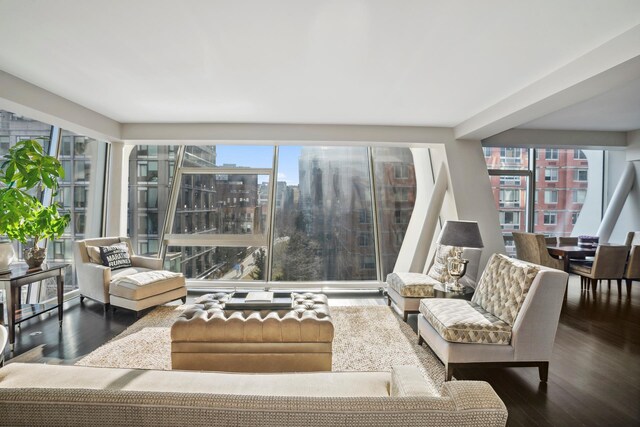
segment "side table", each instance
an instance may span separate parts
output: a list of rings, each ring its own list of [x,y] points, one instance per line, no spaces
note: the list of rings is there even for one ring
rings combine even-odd
[[[455,291],[446,289],[445,285],[438,284],[434,286],[434,298],[445,298],[464,299],[470,301],[475,291],[475,289],[471,287],[463,287],[461,291]]]
[[[65,263],[45,263],[39,268],[30,270],[26,264],[19,264],[10,265],[10,272],[0,275],[0,286],[4,289],[5,299],[5,304],[7,308],[7,317],[5,321],[8,331],[10,347],[11,351],[13,351],[15,339],[15,325],[56,308],[58,309],[58,318],[60,327],[62,326],[63,312],[63,303],[64,273],[69,264]],[[21,287],[39,281],[56,277],[57,287],[57,304],[30,304],[23,306],[20,301]]]

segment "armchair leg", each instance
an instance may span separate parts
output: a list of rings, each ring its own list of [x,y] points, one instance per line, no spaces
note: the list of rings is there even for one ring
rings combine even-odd
[[[103,308],[104,310],[104,314],[108,314],[107,313],[110,307],[115,311],[115,306],[111,306],[110,303],[105,303]]]
[[[546,383],[548,379],[548,374],[549,362],[541,362],[538,366],[540,380],[541,382]]]
[[[445,367],[446,374],[445,375],[445,381],[451,381],[453,372],[453,366],[450,364],[446,364]]]
[[[621,295],[622,283],[622,279],[617,279],[617,284],[619,297]]]
[[[391,304],[391,298],[387,293],[387,304],[390,308]]]
[[[418,331],[418,345],[420,346],[425,342],[423,338]]]
[[[187,297],[185,296],[181,298],[182,303],[185,304],[186,304],[187,300]]]
[[[631,292],[631,288],[632,280],[631,279],[626,279],[627,294],[629,297]]]
[[[608,290],[612,289],[611,288],[611,279],[607,279],[608,285]]]
[[[595,294],[597,286],[598,282],[598,280],[596,279],[589,279],[591,280],[592,290]]]

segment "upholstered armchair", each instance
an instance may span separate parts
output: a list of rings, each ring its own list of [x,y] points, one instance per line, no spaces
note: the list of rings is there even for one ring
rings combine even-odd
[[[581,276],[581,288],[588,288],[589,282],[595,292],[599,280],[608,280],[610,285],[610,280],[617,280],[618,289],[621,293],[621,285],[623,276],[625,272],[625,268],[629,247],[624,245],[601,244],[597,247],[593,262],[589,261],[572,262],[570,265],[570,272]]]
[[[453,256],[453,247],[444,245],[438,243],[436,250],[427,270],[423,273],[409,272],[393,272],[386,277],[388,305],[401,315],[406,322],[409,314],[419,313],[420,299],[434,297],[434,286],[446,284],[454,281],[448,273],[447,266],[448,257]],[[463,248],[462,258],[469,260],[466,275],[459,280],[461,285],[475,288],[482,249],[472,248]]]
[[[445,365],[446,381],[451,380],[454,367],[467,366],[487,367],[500,366],[538,366],[541,382],[547,382],[548,369],[568,277],[566,272],[517,260],[500,254],[493,254],[480,278],[472,300],[437,298],[421,300],[418,321],[418,339],[420,344],[425,342]]]
[[[138,312],[152,306],[158,305],[178,299],[186,300],[187,292],[183,275],[162,270],[162,259],[138,256],[133,253],[131,246],[130,239],[126,237],[104,237],[106,238],[87,239],[74,242],[74,256],[81,301],[86,297],[104,304],[105,310],[111,305],[128,309]],[[113,269],[100,263],[99,246],[110,246],[119,243],[125,243],[129,255],[131,266],[125,268]],[[135,279],[136,274],[153,272],[155,276],[151,283],[141,283]]]
[[[545,241],[547,245],[549,245],[554,246],[558,244],[558,238],[556,237],[545,237]]]
[[[548,252],[545,236],[541,234],[518,232],[513,232],[513,236],[516,248],[517,258],[521,260],[535,264],[557,269],[562,270],[564,269],[563,261],[552,257]]]

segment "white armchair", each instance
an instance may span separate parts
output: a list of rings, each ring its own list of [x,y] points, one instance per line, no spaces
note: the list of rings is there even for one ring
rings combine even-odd
[[[456,299],[425,299],[421,301],[418,322],[419,343],[426,342],[445,365],[446,379],[450,381],[454,367],[463,365],[488,367],[495,366],[535,366],[539,368],[540,381],[547,382],[548,369],[568,277],[566,272],[517,260],[495,253],[491,258],[480,279],[472,300],[468,301]]]
[[[152,283],[139,286],[129,283],[122,283],[119,279],[139,273],[154,271],[162,271],[162,259],[138,256],[133,253],[131,246],[130,239],[126,237],[104,237],[106,238],[87,239],[74,242],[74,256],[81,301],[86,297],[104,304],[105,310],[111,305],[129,309],[137,312],[149,307],[165,303],[177,299],[182,299],[185,303],[187,294],[184,277],[180,275],[171,278],[169,272],[165,272],[167,277],[160,278]],[[100,253],[94,249],[103,246],[109,246],[118,243],[126,243],[131,261],[131,267],[124,268],[112,271],[110,267],[102,265],[91,259],[91,252]]]

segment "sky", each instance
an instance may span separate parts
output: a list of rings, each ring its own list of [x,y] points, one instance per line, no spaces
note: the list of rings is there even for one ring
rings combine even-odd
[[[258,168],[273,168],[273,155],[274,147],[270,146],[240,146],[216,145],[216,164],[220,166],[224,164],[235,164],[238,166]],[[298,166],[298,162],[301,151],[301,147],[297,146],[280,146],[279,151],[278,174],[277,181],[286,181],[288,185],[297,185],[299,180]]]

